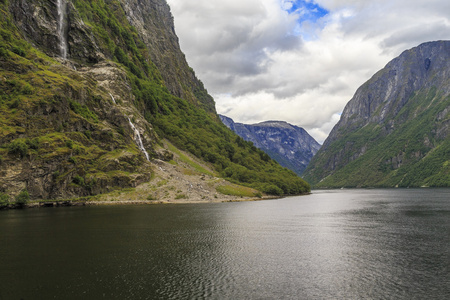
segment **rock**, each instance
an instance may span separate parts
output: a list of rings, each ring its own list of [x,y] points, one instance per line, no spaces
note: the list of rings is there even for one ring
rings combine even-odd
[[[247,141],[253,142],[254,146],[264,151],[273,159],[283,166],[292,170],[299,175],[303,173],[310,161],[320,148],[320,145],[302,128],[280,121],[269,121],[251,125],[239,123],[235,123],[232,119],[219,114],[221,120],[225,125]]]
[[[448,79],[450,75],[450,40],[425,43],[406,51],[390,62],[359,88],[345,107],[340,119],[305,172],[305,177],[310,183],[326,186],[422,186],[424,181],[435,180],[436,184],[445,186],[450,184],[446,178],[445,163],[446,159],[445,144],[449,134],[449,105],[450,85]],[[442,172],[442,179],[431,179],[438,176]],[[429,166],[430,170],[423,172],[424,166]],[[421,160],[428,159],[428,164]]]

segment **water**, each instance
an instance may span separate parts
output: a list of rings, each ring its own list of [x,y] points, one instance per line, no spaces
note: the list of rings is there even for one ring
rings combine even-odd
[[[85,207],[33,209],[0,212],[0,256],[2,260],[0,271],[0,299],[450,299],[450,189],[410,189],[406,190],[361,190],[317,191],[310,196],[255,202],[137,206]]]
[[[149,155],[144,146],[139,132],[133,123],[131,121],[128,117],[129,123],[134,132],[135,136],[135,140],[137,143],[137,145],[139,148],[144,154],[148,162],[150,160]]]
[[[110,93],[109,93],[114,104],[116,104],[116,102],[114,96]]]
[[[63,59],[67,59],[67,47],[68,49],[66,34],[67,34],[66,29],[67,31],[66,20],[66,9],[67,7],[66,0],[57,0],[58,22],[58,34],[60,41],[60,54]]]

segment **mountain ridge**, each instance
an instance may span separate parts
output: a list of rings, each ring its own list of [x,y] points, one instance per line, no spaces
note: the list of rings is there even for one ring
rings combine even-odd
[[[305,172],[305,178],[318,187],[339,187],[343,186],[356,187],[387,186],[385,187],[450,186],[449,154],[450,110],[450,41],[437,41],[425,43],[405,51],[398,57],[391,61],[358,89],[353,97],[346,105],[340,119]]]
[[[180,196],[211,199],[212,195],[190,187],[189,176],[209,178],[206,184],[216,187],[220,177],[244,186],[257,194],[265,193],[277,195],[307,193],[310,185],[266,157],[263,153],[230,132],[220,121],[215,111],[214,101],[187,63],[178,43],[169,6],[165,0],[140,1],[136,0],[53,1],[10,0],[0,2],[0,146],[0,199],[5,194],[11,200],[25,190],[33,200],[68,199],[93,196],[125,189],[134,189],[154,180],[162,169],[177,168],[179,176],[167,177],[164,190],[151,197],[162,200],[176,197],[168,184],[180,176]],[[174,155],[180,151],[186,151],[189,155]]]
[[[275,120],[266,121],[255,124],[250,124],[236,123],[230,118],[223,115],[219,115],[223,123],[245,140],[253,143],[258,148],[266,152],[271,158],[275,160],[283,166],[292,170],[300,176],[303,172],[311,159],[319,150],[320,146],[303,128],[290,124],[284,121],[273,121]]]

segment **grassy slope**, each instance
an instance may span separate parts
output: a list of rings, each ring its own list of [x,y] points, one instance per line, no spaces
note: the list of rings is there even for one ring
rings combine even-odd
[[[83,184],[90,184],[91,177],[86,178],[86,174],[97,174],[102,163],[102,157],[114,155],[106,150],[109,143],[116,143],[126,146],[123,135],[123,128],[114,128],[108,136],[100,135],[102,129],[94,112],[98,101],[95,82],[80,81],[74,73],[64,75],[64,68],[59,68],[56,62],[26,42],[14,25],[7,9],[7,4],[1,3],[0,76],[8,79],[1,81],[0,109],[3,117],[0,121],[0,127],[3,143],[0,147],[1,160],[13,159],[12,155],[31,156],[37,152],[37,156],[44,161],[48,156],[65,154],[61,157],[73,156],[72,148],[77,149],[78,156],[68,161],[68,166],[82,162],[75,170],[83,177]],[[161,138],[167,138],[178,147],[189,151],[198,157],[212,164],[221,175],[229,180],[255,188],[267,193],[279,195],[305,193],[309,191],[309,185],[290,171],[279,166],[264,153],[235,135],[224,126],[215,114],[208,112],[195,104],[171,95],[163,84],[159,71],[151,61],[146,47],[139,39],[135,29],[129,24],[118,1],[89,1],[75,0],[74,4],[85,22],[92,30],[103,53],[109,58],[125,68],[135,96],[134,105],[155,128]],[[46,121],[41,115],[27,120],[30,111],[39,106],[56,106],[61,102],[70,102],[69,119],[61,123],[61,128],[57,128],[52,124],[42,124]],[[59,96],[68,89],[75,90],[84,89],[91,93],[86,102],[81,104],[69,98],[63,99]],[[65,132],[64,127],[80,121],[91,126],[97,134],[74,132]],[[23,142],[27,145],[24,155],[9,150],[12,144]],[[37,145],[49,145],[35,149],[31,144],[37,139]],[[126,162],[134,168],[142,162]],[[65,168],[54,176],[63,176]],[[137,152],[135,146],[126,151]],[[78,179],[73,184],[78,185],[82,183]]]
[[[338,169],[334,174],[317,183],[318,177],[312,179],[318,187],[392,187],[397,186],[401,187],[436,186],[450,186],[450,140],[438,140],[433,133],[440,124],[449,120],[449,114],[441,120],[436,120],[436,116],[446,108],[450,106],[450,98],[443,99],[435,89],[422,91],[413,96],[394,119],[395,123],[402,124],[390,134],[386,136],[383,130],[384,124],[370,124],[354,132],[347,133],[332,145],[325,155],[316,160],[316,168],[320,168],[334,155],[344,148],[347,143],[352,144],[353,149],[359,149],[365,145],[368,150],[363,155]]]
[[[79,195],[86,195],[100,191],[96,186],[103,180],[129,181],[131,173],[139,171],[143,161],[135,145],[123,135],[123,128],[117,128],[103,122],[95,112],[106,102],[111,101],[104,91],[99,90],[95,81],[87,77],[81,76],[76,72],[62,66],[58,62],[31,46],[22,36],[15,26],[7,11],[6,4],[2,4],[0,14],[0,79],[0,151],[1,163],[7,165],[18,159],[31,166],[42,167],[51,174],[51,180],[56,186],[68,178],[73,178],[68,187]],[[113,170],[108,170],[108,162],[119,158],[119,165]],[[82,131],[74,130],[74,127],[88,128]],[[116,150],[112,152],[108,150],[113,146]],[[129,157],[124,161],[120,158],[124,156]],[[85,103],[80,103],[81,98]]]
[[[159,74],[154,70],[151,61],[147,63],[150,67],[152,77],[147,74],[144,64],[141,71],[133,71],[135,67],[130,67],[133,63],[139,68],[138,63],[142,62],[141,58],[136,59],[136,54],[145,53],[145,47],[133,33],[134,29],[127,23],[123,12],[116,6],[102,5],[103,1],[99,1],[94,5],[88,1],[77,1],[77,6],[82,12],[84,7],[91,5],[85,11],[90,13],[91,17],[85,14],[87,21],[96,24],[94,28],[98,33],[105,32],[112,36],[109,40],[114,40],[116,45],[120,45],[115,37],[111,27],[112,20],[117,20],[118,31],[121,35],[128,30],[136,41],[127,44],[128,53],[125,53],[128,59],[122,59],[116,54],[121,52],[114,49],[115,59],[127,66],[130,71],[129,75],[132,80],[134,93],[136,97],[135,105],[144,112],[145,117],[155,128],[160,137],[164,137],[168,139],[178,147],[188,151],[208,162],[213,164],[216,170],[224,177],[234,182],[244,184],[272,194],[294,194],[305,193],[309,191],[309,185],[290,171],[281,167],[273,161],[264,153],[235,135],[222,124],[217,115],[206,111],[199,106],[171,95],[161,83]],[[139,51],[133,48],[133,44],[138,45],[143,51]],[[108,15],[107,19],[101,19],[99,15]],[[108,39],[104,37],[105,45],[109,45]],[[115,11],[111,12],[111,7],[116,7]],[[203,94],[197,90],[198,95]]]

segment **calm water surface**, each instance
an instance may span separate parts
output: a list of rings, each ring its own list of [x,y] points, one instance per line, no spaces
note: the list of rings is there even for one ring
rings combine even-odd
[[[450,299],[450,189],[396,189],[392,190],[353,190],[315,191],[313,195],[269,201],[207,204],[139,206],[51,208],[8,211],[0,211],[0,299]]]

